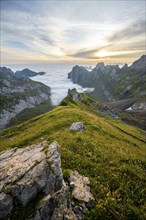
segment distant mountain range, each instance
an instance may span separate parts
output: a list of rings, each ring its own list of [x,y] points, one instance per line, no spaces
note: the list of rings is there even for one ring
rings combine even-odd
[[[30,70],[26,68],[21,71],[17,71],[15,72],[15,76],[19,77],[20,78],[32,77],[38,75],[43,75],[46,73],[44,72],[35,72]]]
[[[86,94],[91,98],[97,101],[106,103],[109,107],[119,109],[122,111],[131,108],[135,110],[140,109],[146,109],[146,100],[145,102],[146,94],[146,55],[144,55],[130,66],[126,64],[121,68],[117,65],[106,65],[103,63],[98,63],[94,69],[89,68],[76,65],[68,75],[68,77],[75,83],[79,84],[83,87],[94,88],[93,92]],[[42,83],[34,81],[28,78],[38,75],[42,75],[46,72],[35,72],[28,69],[25,69],[21,71],[16,71],[15,74],[12,70],[5,67],[0,67],[0,129],[2,129],[9,124],[13,125],[21,122],[31,118],[35,116],[46,112],[52,108],[51,99],[50,100],[51,93],[51,89],[47,86]]]
[[[75,83],[79,84],[84,87],[93,87],[94,91],[88,95],[90,96],[90,97],[98,101],[104,102],[108,102],[127,99],[142,97],[142,96],[146,95],[146,55],[143,55],[140,59],[136,60],[132,65],[128,67],[126,63],[121,69],[118,65],[106,65],[103,63],[98,63],[95,68],[91,71],[89,71],[85,68],[81,66],[76,65],[68,75],[68,79],[69,78]]]
[[[43,74],[43,72],[39,73],[37,73],[27,69],[21,70],[23,71],[18,71],[15,73],[11,70],[5,67],[0,67],[0,129],[4,128],[11,120],[14,117],[25,109],[28,108],[37,106],[42,103],[46,101],[47,101],[49,107],[50,105],[51,107],[50,94],[50,87],[47,86],[39,82],[35,82],[27,77],[38,75],[36,74]]]

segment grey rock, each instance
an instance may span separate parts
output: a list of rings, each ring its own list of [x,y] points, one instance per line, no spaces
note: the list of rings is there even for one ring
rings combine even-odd
[[[84,126],[83,122],[76,122],[72,124],[70,128],[71,131],[83,131],[85,126]]]
[[[53,142],[49,147],[45,140],[44,142],[21,149],[16,148],[12,150],[3,152],[0,156],[0,178],[1,182],[0,189],[0,193],[7,189],[11,189],[11,193],[13,197],[17,199],[21,204],[25,205],[35,197],[40,191],[47,195],[48,193],[53,194],[62,187],[63,183],[63,179],[61,167],[60,155],[59,146],[57,142]]]
[[[97,64],[95,68],[97,70],[105,71],[106,68],[103,62],[101,62]]]
[[[77,219],[71,208],[69,196],[69,191],[68,187],[64,184],[64,186],[58,191],[52,195],[48,195],[41,200],[38,205],[37,208],[36,216],[34,216],[33,220],[37,220],[41,219],[46,220],[50,219],[51,220],[65,220],[63,219],[70,220],[75,220]]]
[[[36,198],[37,195],[41,194],[43,197],[38,203],[36,207],[36,213],[32,213],[28,220],[73,220],[82,219],[85,209],[84,203],[79,204],[79,207],[75,207],[76,216],[72,210],[72,207],[70,199],[70,187],[66,185],[63,178],[61,166],[60,151],[60,145],[56,142],[51,143],[53,144],[48,145],[47,141],[43,141],[42,143],[36,144],[23,148],[16,148],[9,150],[4,151],[0,156],[0,179],[1,183],[0,188],[0,219],[8,219],[10,215],[15,208],[16,201],[25,206],[31,201]],[[73,197],[77,199],[82,202],[89,204],[90,201],[94,200],[89,187],[90,182],[88,178],[82,176],[76,171],[71,172],[70,180],[70,184],[73,189]]]
[[[13,200],[11,195],[3,193],[0,193],[0,219],[7,219],[9,214],[10,214],[14,206],[13,204]]]
[[[78,220],[81,220],[82,219],[84,214],[86,210],[86,206],[83,202],[81,205],[80,203],[77,207],[76,205],[73,210]]]
[[[74,87],[71,91],[69,88],[68,93],[68,97],[72,99],[73,101],[77,101],[81,102],[83,99],[83,94],[82,94],[78,92],[77,91]]]
[[[80,201],[82,201],[86,203],[90,203],[90,202],[94,201],[94,198],[91,192],[90,191],[90,185],[89,187],[90,183],[89,178],[81,175],[76,171],[72,171],[70,175],[70,182],[73,182],[74,184],[73,190],[72,192],[72,196],[76,199]]]

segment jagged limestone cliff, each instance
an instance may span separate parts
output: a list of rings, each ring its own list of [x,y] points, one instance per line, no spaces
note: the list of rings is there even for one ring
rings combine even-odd
[[[90,72],[86,69],[82,67],[78,66],[73,67],[72,71],[68,74],[68,78],[72,79],[73,82],[81,85],[84,87],[90,87],[95,88],[93,92],[88,95],[96,100],[105,102],[110,101],[114,101],[124,99],[128,99],[141,96],[146,95],[146,89],[145,85],[146,79],[146,55],[145,55],[140,58],[140,59],[136,61],[129,67],[125,64],[123,68],[121,68],[117,65],[104,65],[104,63],[98,63],[94,69]]]
[[[2,129],[9,123],[11,119],[19,113],[26,108],[29,108],[34,107],[47,100],[51,107],[50,95],[51,93],[50,91],[50,87],[38,82],[35,82],[28,78],[23,76],[24,77],[17,77],[17,74],[16,74],[9,69],[1,66],[0,71],[0,129]]]

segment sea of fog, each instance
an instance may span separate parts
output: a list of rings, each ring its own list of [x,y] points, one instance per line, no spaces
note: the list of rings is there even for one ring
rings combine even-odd
[[[38,72],[40,71],[44,71],[46,73],[43,75],[39,75],[30,78],[35,81],[41,82],[51,87],[51,96],[52,104],[54,105],[58,105],[63,98],[66,97],[67,93],[68,93],[68,89],[76,88],[78,92],[91,92],[95,89],[93,88],[84,88],[77,84],[75,84],[69,79],[68,78],[68,74],[72,69],[75,64],[61,63],[51,63],[47,64],[26,64],[8,65],[6,66],[10,68],[14,71],[21,70],[25,68]]]

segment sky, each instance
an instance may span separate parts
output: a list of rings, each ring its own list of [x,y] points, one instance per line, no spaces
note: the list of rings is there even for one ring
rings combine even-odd
[[[90,1],[76,0],[72,1],[68,0],[55,1],[43,0],[45,1],[33,0],[1,0],[1,17],[0,21],[1,29],[1,64],[41,63],[54,62],[75,62],[96,63],[102,61],[106,63],[131,63],[145,53],[145,37],[146,23],[145,12],[146,14],[145,0],[107,0],[97,1],[99,0]]]

